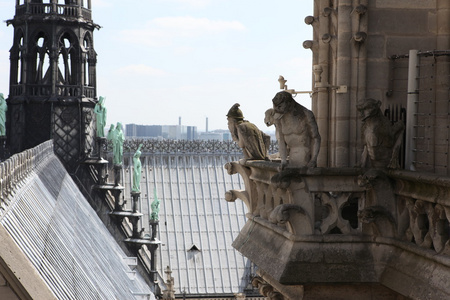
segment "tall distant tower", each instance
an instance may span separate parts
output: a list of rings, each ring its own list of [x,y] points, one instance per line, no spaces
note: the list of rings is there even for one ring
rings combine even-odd
[[[96,54],[93,41],[93,32],[98,26],[91,21],[91,0],[16,0],[16,11],[13,19],[6,21],[8,25],[12,24],[14,28],[14,39],[10,54],[10,88],[8,100],[7,143],[11,153],[17,153],[50,139],[54,140],[55,152],[69,171],[74,169],[81,156],[89,149],[93,149],[95,130],[95,116],[93,111],[96,101]]]

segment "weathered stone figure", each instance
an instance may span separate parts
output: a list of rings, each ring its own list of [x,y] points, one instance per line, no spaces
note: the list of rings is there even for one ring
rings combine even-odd
[[[96,127],[97,137],[105,137],[104,129],[106,125],[106,122],[107,110],[105,106],[105,98],[101,96],[100,97],[98,102],[95,106],[94,111],[96,115]]]
[[[282,166],[282,168],[286,167],[288,154],[289,154],[289,165],[293,167],[316,167],[321,140],[315,118],[312,112],[295,101],[290,93],[283,91],[276,94],[272,101],[273,103],[273,121],[276,127],[278,143]]]
[[[0,136],[5,136],[6,134],[6,125],[5,127],[6,122],[6,118],[7,104],[3,94],[4,93],[0,93]]]
[[[267,153],[270,142],[270,136],[264,133],[255,125],[244,119],[242,111],[239,108],[240,104],[236,103],[230,109],[227,115],[228,125],[232,138],[243,150],[245,160],[267,160]]]
[[[268,128],[269,127],[276,124],[274,118],[275,112],[273,108],[269,108],[271,109],[266,110],[265,115],[264,122]],[[276,153],[269,155],[269,158],[272,159],[280,159],[280,155],[278,151],[277,153]],[[275,125],[275,135],[278,142],[279,139],[279,132]],[[289,157],[289,149],[287,146],[286,152],[287,150],[287,154]]]
[[[142,144],[141,143],[133,156],[133,179],[132,192],[140,192],[140,184],[142,167],[141,160],[140,161],[141,152],[140,150],[142,146]]]
[[[361,159],[361,167],[365,167],[369,166],[375,168],[389,168],[394,169],[399,168],[399,154],[404,128],[403,122],[398,122],[394,124],[384,116],[380,108],[381,104],[381,101],[373,99],[366,99],[359,102],[357,108],[359,111],[363,123],[362,130],[362,137],[364,145],[364,148]],[[370,165],[368,165],[368,158],[370,158]]]

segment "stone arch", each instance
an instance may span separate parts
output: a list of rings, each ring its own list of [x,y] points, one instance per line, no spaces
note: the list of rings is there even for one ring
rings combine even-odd
[[[11,71],[11,77],[10,79],[12,84],[22,83],[23,79],[23,64],[24,54],[23,56],[24,48],[24,34],[22,29],[18,28],[15,32],[14,37],[14,42],[12,48],[10,49]]]
[[[83,60],[82,58],[84,74],[83,82],[85,86],[91,86],[91,87],[95,85],[95,71],[96,57],[96,53],[93,46],[93,38],[91,32],[86,32],[82,40],[83,42]]]
[[[76,85],[78,76],[78,55],[80,51],[79,41],[76,35],[72,32],[68,30],[64,30],[58,35],[57,72],[57,76],[56,85]],[[77,96],[70,92],[68,94],[64,92],[64,95],[69,96]]]
[[[28,81],[31,83],[40,84],[45,84],[51,82],[50,53],[51,45],[51,40],[48,34],[44,30],[40,30],[35,33],[29,41],[30,43],[28,46],[30,56],[30,61],[28,65],[30,68],[31,75]]]

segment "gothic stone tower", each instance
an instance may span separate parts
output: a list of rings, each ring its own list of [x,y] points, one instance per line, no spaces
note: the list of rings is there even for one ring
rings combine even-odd
[[[14,39],[10,54],[10,88],[8,100],[7,143],[12,154],[35,146],[49,139],[53,139],[55,152],[69,171],[74,169],[80,159],[88,149],[92,149],[95,131],[95,118],[93,110],[96,102],[96,54],[93,41],[93,30],[100,27],[92,22],[91,13],[91,0],[16,0],[16,12],[13,19],[6,22],[14,26]]]

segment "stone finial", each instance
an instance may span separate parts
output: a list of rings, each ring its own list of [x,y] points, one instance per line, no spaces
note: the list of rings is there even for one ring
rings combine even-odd
[[[172,272],[169,266],[168,265],[165,271],[167,277],[166,282],[166,284],[167,290],[163,291],[162,299],[167,300],[175,300],[174,280],[175,279],[171,276]]]
[[[255,125],[244,119],[242,111],[239,108],[240,104],[236,102],[230,109],[227,115],[228,125],[233,140],[238,143],[239,147],[241,147],[243,151],[245,160],[266,160],[267,158],[268,149],[270,142],[270,136],[264,133]]]
[[[267,120],[273,122],[276,128],[276,135],[278,140],[280,156],[281,157],[282,169],[287,165],[289,155],[289,165],[295,167],[316,167],[317,161],[317,157],[319,152],[321,139],[319,134],[318,127],[312,112],[295,101],[290,93],[283,91],[277,93],[273,99],[273,112],[268,112],[274,116]]]
[[[401,121],[393,124],[383,114],[380,108],[381,104],[381,101],[373,99],[365,99],[358,103],[357,108],[363,123],[362,128],[362,137],[364,145],[364,148],[361,159],[361,167],[386,168],[395,169],[399,168],[399,152],[402,140],[404,129],[404,125]]]

